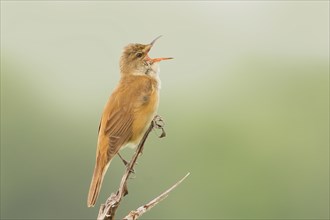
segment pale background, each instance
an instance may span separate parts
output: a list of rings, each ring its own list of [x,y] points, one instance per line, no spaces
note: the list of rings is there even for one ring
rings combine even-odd
[[[94,164],[98,123],[104,104],[119,79],[118,62],[122,47],[131,42],[148,43],[159,35],[163,35],[151,52],[151,56],[174,56],[174,60],[161,63],[162,90],[159,113],[166,121],[167,138],[159,139],[152,133],[136,169],[137,177],[129,182],[129,196],[125,197],[117,216],[120,217],[155,197],[187,173],[192,173],[167,199],[142,217],[149,219],[209,218],[226,219],[268,218],[325,219],[329,217],[329,11],[329,1],[260,1],[174,2],[46,1],[1,1],[1,218],[16,218],[95,219],[100,205],[118,186],[124,168],[117,157],[110,166],[96,208],[86,208],[87,194]],[[133,151],[126,149],[124,153],[128,159]]]

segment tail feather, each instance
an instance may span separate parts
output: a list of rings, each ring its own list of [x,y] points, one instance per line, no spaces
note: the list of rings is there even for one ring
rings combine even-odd
[[[100,165],[97,161],[94,170],[93,176],[90,187],[88,195],[87,204],[88,207],[94,207],[95,204],[99,194],[104,177],[110,163],[110,162],[104,165]]]

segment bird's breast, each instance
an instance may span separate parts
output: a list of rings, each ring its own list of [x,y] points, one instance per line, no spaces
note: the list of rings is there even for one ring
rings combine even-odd
[[[143,95],[141,100],[140,107],[135,109],[134,116],[134,120],[132,130],[133,128],[133,135],[131,140],[134,144],[138,143],[149,126],[154,116],[156,115],[158,107],[159,101],[159,92],[158,85],[153,83],[150,94],[147,94]]]

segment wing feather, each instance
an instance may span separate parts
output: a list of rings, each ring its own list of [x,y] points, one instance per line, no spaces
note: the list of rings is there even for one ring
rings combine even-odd
[[[119,106],[116,111],[111,113],[106,123],[106,126],[104,131],[105,135],[109,137],[109,142],[108,153],[109,157],[111,157],[117,153],[122,146],[129,142],[129,141],[132,136],[133,113],[131,109],[129,108],[123,108]]]

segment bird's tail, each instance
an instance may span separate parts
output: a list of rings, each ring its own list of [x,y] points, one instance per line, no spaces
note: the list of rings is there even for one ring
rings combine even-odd
[[[108,163],[104,164],[100,164],[97,159],[96,164],[94,170],[93,176],[90,187],[88,195],[87,204],[88,207],[93,207],[95,204],[99,194],[103,180],[105,174],[109,166],[110,162],[110,160]]]

